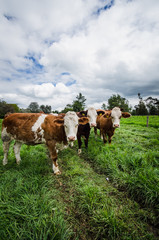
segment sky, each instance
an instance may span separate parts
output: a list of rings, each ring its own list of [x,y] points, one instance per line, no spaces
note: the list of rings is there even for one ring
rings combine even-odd
[[[138,104],[138,92],[145,100],[148,96],[159,98],[159,0],[66,0],[0,0],[0,99],[10,103],[16,103],[21,108],[27,108],[31,102],[36,102],[40,105],[51,105],[52,109],[61,111],[68,104],[72,104],[79,92],[86,97],[86,108],[92,106],[100,109],[103,103],[107,104],[108,99],[114,94],[118,94],[122,97],[126,98],[131,106]]]

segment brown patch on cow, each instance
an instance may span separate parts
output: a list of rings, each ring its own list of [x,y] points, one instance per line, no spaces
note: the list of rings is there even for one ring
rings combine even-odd
[[[78,123],[84,125],[88,123],[89,123],[89,118],[87,117],[81,117],[78,122],[80,122]]]
[[[122,117],[127,118],[131,117],[131,114],[127,112],[122,112]]]

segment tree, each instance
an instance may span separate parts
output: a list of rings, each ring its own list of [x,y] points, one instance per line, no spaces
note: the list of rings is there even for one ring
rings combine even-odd
[[[47,114],[50,113],[51,113],[51,106],[48,105],[44,106],[46,105],[41,105],[40,108],[40,110]]]
[[[123,111],[127,112],[131,110],[130,106],[129,108],[129,104],[128,100],[127,100],[119,95],[120,94],[115,95],[115,94],[111,96],[108,100],[108,109],[111,109],[115,107],[121,107],[119,108],[123,109]]]
[[[138,93],[139,100],[139,104],[135,106],[136,114],[137,115],[147,115],[148,113],[146,106],[142,98],[140,93]]]
[[[65,109],[61,111],[64,113],[67,113],[69,111],[73,111],[73,106],[71,104],[67,104],[65,108],[63,108]]]
[[[106,104],[104,103],[103,102],[101,109],[106,110],[107,108]]]
[[[40,112],[39,106],[37,102],[31,102],[28,107],[28,111],[33,113],[37,113]]]
[[[145,100],[144,100],[146,103],[147,109],[148,107],[149,115],[158,115],[159,113],[159,100],[156,98],[149,97]]]
[[[20,112],[20,109],[17,104],[7,104],[10,106],[14,109],[14,112]]]
[[[78,100],[74,100],[72,104],[67,104],[64,110],[61,111],[65,113],[67,112],[70,111],[80,112],[78,111],[84,110],[85,106],[85,103],[86,99],[80,92],[79,95],[76,96],[76,99]]]
[[[85,103],[86,99],[80,92],[79,95],[76,96],[76,99],[78,100],[74,100],[72,105],[73,109],[73,111],[77,112],[83,110],[84,110],[85,106]]]
[[[8,104],[4,101],[0,100],[0,118],[4,118],[5,114],[9,112],[14,113],[15,111],[14,106],[13,108],[12,104]]]

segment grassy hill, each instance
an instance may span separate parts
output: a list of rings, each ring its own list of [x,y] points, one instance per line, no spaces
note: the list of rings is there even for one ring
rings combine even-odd
[[[96,140],[92,129],[91,133],[88,150],[84,150],[84,142],[82,146],[82,154],[78,157],[77,150],[77,143],[71,148],[66,149],[58,153],[59,167],[62,172],[61,176],[54,176],[47,148],[43,145],[33,146],[22,145],[21,154],[22,162],[18,167],[15,162],[15,157],[11,146],[9,153],[9,163],[5,166],[2,165],[3,154],[2,141],[0,140],[0,210],[0,238],[3,240],[9,239],[45,240],[86,240],[123,239],[127,240],[132,239],[136,240],[147,239],[159,239],[159,127],[159,116],[150,116],[148,129],[146,126],[146,117],[133,117],[121,120],[121,128],[116,130],[111,144],[104,145],[99,136]]]

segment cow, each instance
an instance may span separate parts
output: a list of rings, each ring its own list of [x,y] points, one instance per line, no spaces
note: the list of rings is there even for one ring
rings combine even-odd
[[[110,144],[112,140],[112,138],[113,134],[114,136],[115,130],[115,129],[120,127],[120,121],[121,117],[127,118],[131,116],[131,114],[127,112],[122,112],[120,108],[119,107],[115,107],[111,110],[106,110],[104,113],[103,111],[101,116],[97,118],[97,128],[100,129],[100,133],[102,138],[103,138],[103,142],[106,143],[107,141],[107,134],[108,136],[108,140]]]
[[[82,144],[81,137],[85,138],[84,139],[86,149],[88,146],[88,141],[90,133],[90,129],[93,127],[96,127],[96,123],[97,113],[95,109],[96,108],[90,107],[89,106],[88,110],[84,111],[79,111],[81,112],[77,113],[78,117],[84,117],[82,116],[88,117],[89,121],[90,122],[84,125],[83,124],[79,124],[77,133],[78,147],[78,154],[81,154],[82,150],[81,152],[81,146]]]
[[[94,127],[95,138],[96,136],[97,138],[97,129],[100,129],[100,117],[106,113],[107,111],[100,109],[95,110],[97,111],[96,125],[96,127]]]
[[[84,124],[88,123],[89,119],[85,117],[79,118],[75,112],[70,111],[65,114],[64,118],[56,116],[50,114],[32,113],[14,113],[9,115],[3,120],[2,125],[2,131],[1,138],[2,136],[4,154],[3,165],[7,164],[8,160],[7,158],[10,144],[12,140],[15,140],[14,149],[17,164],[19,164],[21,160],[20,155],[20,149],[22,144],[33,145],[45,143],[49,150],[52,162],[52,166],[54,174],[59,175],[61,173],[58,167],[57,158],[56,143],[62,143],[65,145],[69,142],[76,141],[77,137],[78,124]]]

